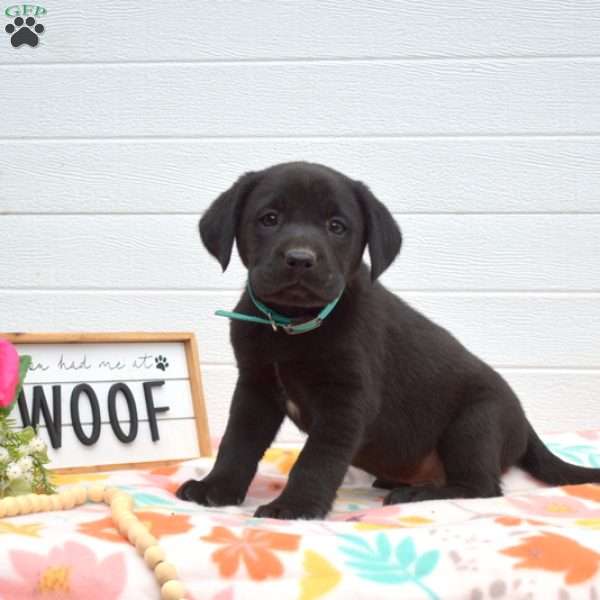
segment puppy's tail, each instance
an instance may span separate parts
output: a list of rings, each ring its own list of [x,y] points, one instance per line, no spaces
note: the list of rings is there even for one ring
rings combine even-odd
[[[550,485],[563,485],[589,483],[600,483],[600,469],[582,467],[565,462],[550,451],[542,442],[530,424],[528,428],[528,441],[526,450],[520,462],[520,466],[536,478]]]

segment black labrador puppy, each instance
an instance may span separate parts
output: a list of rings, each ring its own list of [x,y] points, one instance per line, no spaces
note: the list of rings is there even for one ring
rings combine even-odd
[[[383,287],[376,279],[391,265],[401,248],[401,233],[391,214],[364,184],[322,165],[295,161],[245,174],[215,201],[199,222],[201,237],[208,250],[227,269],[235,239],[241,259],[248,270],[248,285],[231,317],[231,337],[239,372],[227,426],[213,470],[202,481],[189,480],[178,489],[177,497],[213,507],[242,503],[259,462],[287,415],[309,436],[280,496],[257,510],[255,516],[277,518],[323,518],[328,512],[350,463],[376,476],[375,485],[389,489],[385,504],[447,498],[487,497],[501,495],[501,472],[516,464],[548,484],[600,482],[600,469],[588,469],[563,462],[544,446],[529,423],[516,396],[500,375],[462,346],[450,333],[426,318]],[[361,260],[368,244],[370,269]]]

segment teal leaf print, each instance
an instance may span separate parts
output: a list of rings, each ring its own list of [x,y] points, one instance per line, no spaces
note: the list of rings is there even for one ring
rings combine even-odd
[[[416,563],[415,568],[415,576],[420,578],[428,575],[434,570],[439,558],[439,552],[436,550],[426,552],[426,553],[419,557]]]
[[[159,506],[170,507],[174,505],[174,502],[163,498],[154,494],[142,492],[138,492],[133,494],[133,496],[137,506],[141,507],[152,506]]]
[[[390,543],[386,535],[380,532],[376,537],[375,541],[381,561],[388,561],[391,556],[391,552],[392,552]]]
[[[367,540],[360,536],[349,534],[340,534],[339,537],[348,541],[356,545],[359,545],[369,551],[371,550],[370,546]]]
[[[405,569],[415,560],[416,556],[416,549],[412,538],[408,537],[403,540],[396,548],[396,556],[398,564],[401,568]]]
[[[387,584],[394,584],[396,585],[404,583],[410,580],[410,577],[397,574],[398,573],[385,573],[359,572],[358,575],[363,579],[372,581],[376,583]]]
[[[600,468],[600,453],[595,446],[583,444],[565,445],[558,443],[548,443],[547,446],[554,454],[566,461],[581,466]]]
[[[169,498],[165,498],[159,495],[150,492],[140,491],[139,489],[132,486],[119,486],[119,488],[130,493],[135,503],[136,508],[162,508],[174,512],[188,514],[194,513],[196,509],[192,507],[191,509],[181,505],[182,503],[178,504]]]
[[[360,562],[365,561],[370,562],[373,558],[373,553],[362,552],[358,550],[352,548],[346,547],[341,547],[340,550],[344,553]]]
[[[360,578],[382,584],[412,584],[418,586],[432,600],[438,600],[438,596],[421,580],[433,572],[438,563],[440,555],[438,550],[430,550],[418,556],[415,544],[411,537],[407,537],[402,540],[393,548],[389,538],[385,533],[378,533],[374,538],[373,543],[369,543],[368,538],[349,534],[338,536],[348,544],[339,547],[339,551],[344,554],[348,559],[345,564]]]

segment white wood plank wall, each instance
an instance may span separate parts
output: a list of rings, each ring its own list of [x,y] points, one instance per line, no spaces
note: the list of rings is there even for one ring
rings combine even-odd
[[[199,339],[210,419],[215,435],[222,432],[236,375],[225,320],[211,316],[215,308],[231,308],[244,279],[238,260],[224,276],[200,245],[195,224],[200,214],[241,172],[294,158],[323,162],[366,181],[394,213],[405,233],[405,249],[383,281],[405,298],[454,332],[468,347],[494,364],[513,385],[540,431],[600,427],[600,4],[596,1],[537,0],[353,1],[346,0],[222,2],[208,0],[159,2],[47,0],[47,15],[38,19],[47,28],[38,47],[13,48],[4,32],[0,43],[0,330],[195,330]],[[286,427],[281,437],[295,439],[295,429]]]

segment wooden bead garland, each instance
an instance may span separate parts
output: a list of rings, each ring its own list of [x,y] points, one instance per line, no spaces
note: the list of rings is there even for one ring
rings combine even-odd
[[[158,564],[154,569],[155,575],[157,579],[160,584],[164,584],[169,581],[177,579],[177,572],[175,567],[170,563],[165,561]]]
[[[164,550],[160,547],[157,540],[133,512],[134,503],[132,497],[117,488],[95,485],[88,487],[76,486],[52,495],[43,495],[31,494],[0,499],[0,518],[57,510],[67,510],[87,502],[105,503],[110,507],[112,519],[118,531],[134,545],[150,569],[152,569],[161,591],[161,600],[183,600],[185,596],[185,588],[179,580],[175,566],[167,561]]]
[[[166,556],[162,548],[157,545],[155,545],[148,548],[144,553],[144,559],[147,565],[154,571],[155,567],[161,562],[165,560]]]
[[[121,513],[116,514],[116,517],[113,512],[113,519],[119,531],[123,536],[123,537],[127,537],[127,533],[129,529],[133,524],[137,522],[137,517],[132,513]]]

